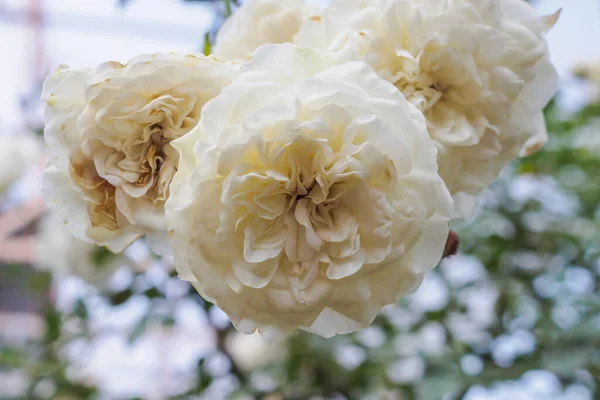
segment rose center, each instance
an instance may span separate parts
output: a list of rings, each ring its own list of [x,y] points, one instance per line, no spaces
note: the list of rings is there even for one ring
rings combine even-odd
[[[400,90],[407,100],[417,107],[420,111],[425,112],[431,109],[442,99],[444,92],[440,84],[429,77],[425,75],[421,75],[416,78],[403,77],[394,83],[396,87]]]
[[[141,173],[136,183],[137,186],[145,186],[149,180],[160,174],[161,167],[165,160],[164,146],[167,141],[164,137],[164,129],[159,125],[154,125],[150,128],[152,132],[141,155],[140,164]],[[153,187],[157,185],[158,179],[153,179]]]

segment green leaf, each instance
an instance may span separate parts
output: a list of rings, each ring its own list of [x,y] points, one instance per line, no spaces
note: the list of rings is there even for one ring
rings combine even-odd
[[[164,298],[164,296],[162,292],[157,288],[156,287],[152,287],[143,292],[143,296],[144,294],[148,299],[163,298]]]
[[[136,324],[130,333],[128,339],[129,343],[132,344],[140,337],[146,332],[149,319],[149,316],[145,315],[147,316],[142,317]]]
[[[133,295],[133,291],[130,289],[126,289],[124,290],[116,293],[111,296],[110,299],[111,304],[115,305],[115,306],[123,304]]]
[[[172,327],[174,326],[176,322],[174,318],[170,316],[165,316],[162,321],[162,325],[165,327]]]
[[[417,398],[422,399],[441,399],[448,395],[454,395],[461,391],[464,385],[460,376],[456,374],[445,374],[443,375],[431,375],[426,377],[416,388]]]
[[[577,346],[575,347],[556,347],[547,352],[544,358],[544,367],[550,371],[559,375],[570,376],[578,369],[584,368],[588,365],[595,350],[593,346]]]
[[[84,320],[86,320],[89,318],[89,314],[85,302],[81,298],[76,301],[74,309],[74,313],[80,318]]]
[[[60,333],[62,329],[62,322],[60,314],[54,310],[49,310],[45,316],[46,327],[45,340],[46,343],[52,343],[56,341],[60,337]]]
[[[113,256],[114,258],[114,254],[104,247],[97,247],[92,253],[92,260],[93,264],[97,267],[101,267],[105,265]]]
[[[212,50],[211,45],[210,38],[210,34],[207,32],[205,35],[204,39],[204,43],[203,54],[207,56],[209,56],[210,55]]]
[[[225,10],[224,17],[227,18],[232,15],[231,1],[229,0],[224,0],[225,8]]]

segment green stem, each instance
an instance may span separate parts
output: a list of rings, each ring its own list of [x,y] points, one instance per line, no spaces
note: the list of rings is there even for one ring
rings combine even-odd
[[[232,12],[231,5],[231,1],[229,0],[224,0],[225,8],[225,15],[224,15],[226,19],[230,16],[231,16]]]
[[[205,35],[204,41],[204,45],[203,50],[204,55],[208,56],[210,55],[212,51],[210,39],[210,34],[207,32]]]

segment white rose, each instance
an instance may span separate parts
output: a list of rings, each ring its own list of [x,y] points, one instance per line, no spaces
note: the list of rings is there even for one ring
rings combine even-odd
[[[439,148],[440,173],[455,200],[455,217],[465,217],[471,214],[481,193],[497,176],[506,163],[520,155],[529,155],[543,146],[547,139],[542,110],[556,91],[558,77],[548,58],[544,34],[559,15],[539,19],[530,5],[521,0],[447,0],[442,1],[416,0],[335,0],[325,11],[321,21],[306,21],[295,43],[334,51],[350,47],[383,77],[394,84],[406,98],[424,113],[430,134]]]
[[[285,44],[262,46],[243,69],[240,78],[204,107],[198,127],[173,144],[180,152],[180,164],[166,208],[176,265],[181,278],[191,281],[200,293],[227,313],[236,327],[246,333],[287,334],[299,328],[327,337],[366,328],[384,306],[416,288],[425,273],[439,263],[448,233],[448,223],[452,207],[451,198],[437,172],[435,145],[428,137],[422,114],[363,62],[349,62],[351,52],[331,53]]]
[[[246,372],[251,372],[256,369],[275,363],[281,362],[285,360],[287,355],[287,349],[284,341],[268,341],[257,333],[250,335],[246,335],[236,330],[227,336],[225,344],[226,348],[236,365]]]
[[[136,57],[125,65],[114,62],[103,64],[94,71],[60,68],[47,77],[42,96],[47,104],[45,112],[46,127],[45,136],[50,158],[42,189],[45,201],[64,220],[67,227],[78,239],[106,246],[114,252],[120,252],[141,235],[145,235],[153,249],[161,254],[169,252],[164,215],[164,203],[169,194],[169,184],[177,169],[178,155],[169,142],[182,136],[197,124],[203,105],[215,96],[238,75],[236,69],[201,55],[157,54]]]
[[[0,194],[12,183],[26,173],[28,169],[32,167],[35,163],[39,161],[42,154],[42,148],[38,140],[32,136],[28,135],[0,135]]]
[[[105,287],[109,279],[118,268],[126,263],[122,257],[108,252],[106,249],[74,238],[65,227],[63,222],[56,214],[48,213],[40,221],[35,240],[34,264],[38,269],[49,271],[61,275],[76,276],[91,284],[101,288]]]
[[[216,57],[223,60],[246,60],[250,57],[254,50],[264,44],[275,44],[292,42],[294,36],[299,30],[304,20],[310,18],[320,18],[316,9],[308,6],[301,0],[249,0],[240,7],[223,25],[218,32],[213,52]]]

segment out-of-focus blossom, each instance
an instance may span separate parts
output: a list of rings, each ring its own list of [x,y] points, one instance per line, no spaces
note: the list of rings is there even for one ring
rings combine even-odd
[[[235,364],[245,371],[250,372],[261,367],[284,361],[287,355],[287,350],[285,341],[268,341],[257,333],[251,335],[247,335],[238,331],[233,331],[226,339],[225,345],[227,350],[232,357]]]

